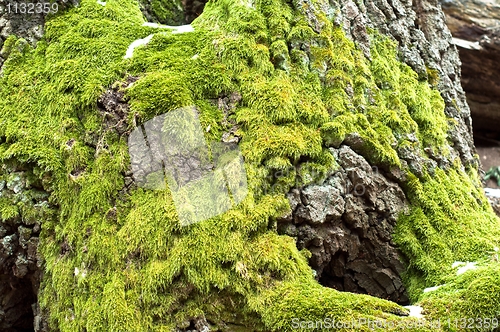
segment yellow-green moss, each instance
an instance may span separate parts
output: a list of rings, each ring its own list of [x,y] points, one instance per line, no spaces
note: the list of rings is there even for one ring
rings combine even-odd
[[[446,278],[454,272],[451,266],[454,261],[474,261],[485,258],[494,247],[498,245],[500,234],[498,226],[498,219],[483,198],[482,190],[475,187],[469,177],[464,171],[452,169],[448,173],[436,168],[434,177],[427,176],[426,182],[422,183],[414,177],[410,178],[408,182],[407,194],[413,209],[410,214],[399,218],[397,226],[395,240],[405,253],[411,263],[408,272],[416,286],[409,289],[413,291],[413,298],[417,299],[423,287],[438,285]]]
[[[338,292],[318,285],[307,263],[307,252],[299,252],[292,238],[278,235],[268,221],[285,214],[289,206],[284,194],[293,186],[320,180],[336,166],[326,147],[340,144],[348,134],[358,133],[363,142],[361,149],[369,162],[400,166],[397,148],[408,143],[407,134],[416,134],[420,141],[419,149],[429,146],[440,151],[446,143],[447,123],[440,94],[397,59],[396,43],[375,32],[371,33],[372,61],[368,61],[349,39],[323,16],[324,29],[317,33],[307,26],[306,19],[282,0],[256,1],[254,5],[232,0],[210,1],[201,17],[194,24],[196,32],[176,35],[145,27],[136,1],[108,0],[105,6],[85,0],[78,6],[47,21],[45,38],[33,50],[21,39],[10,38],[3,47],[9,53],[0,82],[0,153],[1,160],[14,158],[39,164],[41,176],[51,173],[51,201],[59,207],[57,222],[44,221],[40,249],[46,269],[40,295],[41,306],[49,312],[51,326],[62,331],[165,331],[184,324],[186,319],[203,314],[220,328],[223,321],[266,330],[291,331],[293,318],[313,319],[336,318],[366,318],[397,322],[398,305],[372,297]],[[109,86],[129,75],[141,76],[126,92],[131,109],[128,120],[129,129],[156,116],[182,106],[198,105],[207,140],[219,140],[225,129],[222,111],[211,104],[210,99],[236,91],[243,95],[232,116],[239,123],[250,194],[234,209],[212,219],[181,228],[169,191],[134,190],[122,200],[119,194],[129,162],[126,139],[104,128],[95,101]],[[413,208],[409,216],[402,216],[394,237],[409,260],[407,284],[415,300],[422,288],[446,279],[453,271],[447,268],[451,261],[479,258],[498,241],[499,223],[470,179],[456,164],[449,172],[436,170],[436,178],[418,179],[405,169],[409,178],[405,191]],[[130,42],[155,34],[148,46],[135,49],[132,60],[122,59]],[[282,182],[271,191],[273,172],[300,165],[299,169],[278,180]],[[306,42],[311,48],[311,59],[296,46]],[[14,215],[2,203],[0,212],[8,216]],[[76,169],[84,170],[77,178],[69,175]],[[76,140],[70,149],[65,142]]]
[[[479,262],[477,269],[469,271],[458,276],[453,274],[443,280],[440,288],[424,295],[421,303],[426,309],[429,319],[441,320],[444,326],[448,327],[449,331],[471,330],[476,331],[489,331],[498,330],[500,323],[497,318],[500,316],[500,278],[500,266],[496,252],[488,258],[490,259],[484,259]]]
[[[182,2],[179,0],[151,0],[150,5],[152,14],[157,18],[158,22],[169,25],[182,25],[184,22],[184,16]]]

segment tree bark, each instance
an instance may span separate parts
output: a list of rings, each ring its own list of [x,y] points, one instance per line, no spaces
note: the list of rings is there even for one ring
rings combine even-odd
[[[0,288],[0,326],[7,331],[25,327],[27,318],[36,331],[147,330],[166,328],[177,331],[240,330],[291,330],[295,319],[312,321],[333,317],[339,321],[363,318],[395,323],[409,312],[398,305],[418,302],[428,310],[429,319],[446,319],[465,312],[475,315],[494,312],[484,292],[468,293],[467,279],[453,282],[455,260],[480,260],[499,244],[498,223],[482,191],[472,135],[471,115],[462,87],[459,55],[438,0],[295,1],[211,1],[193,24],[195,33],[158,33],[143,25],[142,16],[161,23],[184,23],[198,16],[205,2],[183,2],[186,13],[179,11],[173,21],[155,13],[153,0],[138,4],[124,0],[119,4],[82,1],[79,8],[64,8],[59,17],[38,16],[27,24],[5,15],[1,17],[0,96],[8,101],[0,103],[0,113],[6,124],[0,124],[1,163],[0,279],[10,281],[10,287]],[[171,191],[141,188],[127,144],[132,131],[154,117],[192,103],[197,103],[206,138],[216,143],[239,142],[248,173],[248,197],[234,209],[214,219],[186,227],[179,226]],[[491,288],[490,268],[477,271],[480,291]],[[122,59],[129,45],[149,39],[149,44],[135,49],[129,63]],[[426,297],[424,287],[444,286],[443,297]],[[454,296],[461,296],[466,305],[443,313],[441,308],[455,305]],[[49,39],[32,31],[42,31],[47,18]],[[34,52],[28,45],[42,38],[44,42]],[[45,121],[29,123],[35,114]],[[163,9],[178,2],[162,1]],[[45,135],[53,127],[55,135]]]

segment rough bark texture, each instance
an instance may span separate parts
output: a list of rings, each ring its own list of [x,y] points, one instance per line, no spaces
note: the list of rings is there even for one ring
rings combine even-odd
[[[392,235],[398,214],[408,209],[404,193],[397,184],[380,173],[376,167],[372,168],[364,158],[345,145],[338,149],[330,148],[331,152],[339,162],[340,168],[321,185],[311,185],[300,190],[295,188],[289,195],[292,213],[279,220],[278,228],[279,232],[297,238],[298,249],[306,248],[313,254],[309,262],[316,272],[316,278],[324,285],[343,291],[369,294],[404,304],[409,301],[400,276],[405,267],[401,262],[401,254],[392,240]]]
[[[48,194],[44,190],[41,182],[35,180],[32,171],[34,165],[18,165],[14,163],[10,165],[4,164],[0,172],[0,199],[7,200],[12,204],[10,213],[11,217],[0,223],[0,330],[5,331],[34,331],[41,331],[45,329],[41,313],[36,300],[42,273],[42,261],[37,252],[41,224],[50,217],[46,212],[49,207]]]
[[[462,63],[462,85],[467,94],[467,98],[471,109],[476,133],[476,138],[485,140],[492,139],[500,140],[500,136],[498,123],[500,123],[500,77],[498,69],[498,63],[500,59],[500,3],[496,1],[482,1],[478,0],[468,1],[453,0],[443,2],[443,9],[446,15],[447,24],[455,38],[454,42],[458,46]]]
[[[333,153],[342,160],[340,173],[322,185],[291,191],[289,199],[294,214],[281,221],[284,234],[296,237],[298,248],[309,248],[314,253],[309,262],[317,273],[317,278],[322,284],[346,291],[365,293],[403,303],[408,301],[400,276],[404,259],[390,240],[398,213],[404,210],[406,200],[400,186],[404,180],[401,174],[389,174],[391,181],[379,172],[369,172],[370,166],[364,158],[350,149],[359,150],[363,142],[356,136],[348,137],[340,149],[332,149]],[[459,156],[464,166],[477,168],[479,164],[474,154],[470,113],[460,82],[460,61],[457,50],[451,42],[452,37],[445,24],[445,18],[437,1],[382,1],[357,2],[351,1],[341,1],[339,7],[320,8],[326,12],[334,12],[340,8],[341,15],[335,20],[364,52],[365,56],[370,58],[370,47],[367,29],[377,29],[399,41],[400,58],[422,77],[435,76],[437,87],[444,99],[446,115],[454,120],[449,132],[451,156],[447,157],[432,154],[422,155],[420,151],[406,148],[398,151],[399,155],[415,174],[422,174],[423,170],[432,171],[436,167],[447,169],[455,156]],[[372,165],[377,169],[389,171],[382,165]],[[355,195],[358,189],[363,191],[364,195]],[[341,188],[350,188],[351,192],[346,192]]]
[[[337,19],[346,32],[351,34],[352,38],[364,49],[365,54],[369,55],[369,50],[366,44],[368,40],[366,33],[366,28],[376,28],[398,41],[401,60],[407,64],[422,77],[436,76],[437,86],[446,104],[445,111],[446,115],[455,120],[448,134],[453,145],[451,151],[453,155],[458,155],[465,167],[478,167],[478,162],[474,157],[475,150],[473,144],[470,111],[466,101],[465,94],[461,86],[461,75],[459,54],[456,48],[452,43],[452,36],[445,22],[445,17],[437,0],[421,1],[377,0],[358,4],[352,1],[340,1],[342,15]],[[434,160],[435,156],[429,155]]]
[[[369,294],[400,303],[407,303],[409,299],[401,278],[406,262],[391,238],[399,213],[408,210],[408,201],[402,188],[406,179],[403,173],[384,164],[370,166],[363,154],[363,140],[355,134],[351,134],[342,142],[329,149],[341,166],[322,183],[294,189],[287,195],[292,209],[290,214],[278,220],[278,232],[295,237],[298,249],[306,248],[313,252],[309,262],[316,272],[316,278],[324,285],[345,291]],[[380,0],[360,2],[344,0],[316,9],[328,14],[340,12],[335,22],[358,44],[367,58],[371,58],[368,29],[376,29],[398,41],[400,58],[422,77],[434,81],[445,102],[445,113],[450,119],[448,155],[435,155],[427,146],[422,150],[404,146],[397,151],[403,167],[407,166],[418,177],[423,177],[424,171],[431,173],[437,168],[448,169],[454,157],[460,160],[465,168],[478,168],[478,162],[474,155],[470,114],[460,82],[460,61],[450,33],[445,24],[444,16],[437,1],[418,1]],[[36,254],[37,237],[40,231],[40,221],[22,217],[23,213],[0,223],[0,280],[9,280],[0,287],[0,327],[7,331],[35,326],[35,331],[47,330],[35,303],[40,277],[40,261]],[[34,192],[33,209],[48,203],[41,185],[27,181],[33,169],[28,165],[21,168],[4,168],[1,173],[6,179],[4,185],[0,181],[0,194],[21,207],[26,192]],[[120,137],[128,134],[125,123],[130,107],[119,87],[108,90],[97,102],[103,120],[105,131],[116,131]],[[43,16],[38,16],[29,21],[4,15],[0,18],[1,44],[11,32],[33,43],[42,36]],[[297,7],[309,21],[309,26],[320,30],[321,25],[312,0],[297,1]],[[216,100],[216,105],[227,113],[242,97],[236,93]],[[202,317],[187,322],[184,330],[206,331],[209,323]],[[204,3],[186,2],[186,22],[198,15]],[[125,186],[119,194],[124,195],[135,187],[130,172],[122,172]],[[88,136],[84,144],[96,150],[101,149],[99,136]],[[223,140],[238,142],[239,138],[235,133],[238,128],[234,127],[224,135]],[[78,169],[68,175],[76,180],[84,170]],[[142,12],[149,18],[155,16],[146,5]],[[161,23],[180,24],[183,20],[171,21],[156,18]],[[70,150],[76,141],[69,140],[66,144]],[[107,212],[112,218],[116,212],[116,207]],[[312,59],[311,50],[305,47],[304,52]],[[408,134],[410,142],[418,142],[416,137]],[[66,253],[70,249],[63,246],[60,254]],[[127,83],[134,83],[137,78],[131,78]]]

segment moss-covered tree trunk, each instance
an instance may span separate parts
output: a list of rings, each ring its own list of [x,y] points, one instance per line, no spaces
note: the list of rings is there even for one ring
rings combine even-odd
[[[0,277],[11,285],[1,289],[0,327],[14,330],[31,318],[36,331],[176,331],[197,330],[260,331],[323,330],[335,323],[351,331],[400,329],[420,321],[421,330],[460,329],[463,318],[479,318],[472,324],[498,325],[500,298],[497,247],[500,241],[500,222],[485,199],[478,176],[478,162],[472,142],[470,113],[461,87],[458,55],[437,2],[282,0],[254,1],[209,1],[190,28],[145,24],[144,14],[166,24],[166,8],[178,8],[178,2],[82,1],[75,7],[69,7],[45,18],[44,36],[36,45],[26,42],[22,30],[2,41],[0,85],[0,156],[2,160],[0,210]],[[208,147],[237,142],[244,161],[247,193],[243,200],[224,213],[184,227],[176,206],[176,189],[143,186],[137,171],[144,165],[133,154],[130,135],[148,121],[194,105]],[[424,318],[411,317],[400,304],[416,303],[424,308]],[[197,15],[202,3],[183,2],[196,9],[185,15],[184,22]],[[12,289],[21,289],[22,305],[12,300]],[[27,313],[33,300],[35,313]],[[21,318],[13,319],[14,306]]]

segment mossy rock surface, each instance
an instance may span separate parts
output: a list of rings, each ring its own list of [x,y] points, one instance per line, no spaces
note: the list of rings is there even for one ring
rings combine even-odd
[[[0,159],[38,164],[40,178],[50,175],[51,182],[44,184],[58,217],[43,221],[39,250],[46,270],[38,298],[53,331],[166,331],[188,327],[191,319],[205,317],[216,331],[239,325],[254,331],[289,331],[297,328],[296,321],[357,320],[391,323],[375,329],[403,330],[402,325],[416,319],[401,316],[407,311],[394,303],[366,295],[339,292],[317,284],[307,261],[310,253],[298,250],[292,238],[278,234],[269,221],[284,215],[289,207],[285,195],[295,183],[295,178],[286,179],[279,190],[269,191],[268,175],[272,170],[305,163],[318,174],[334,170],[336,163],[328,148],[358,136],[357,149],[371,164],[403,169],[408,179],[402,184],[412,210],[399,218],[393,239],[409,260],[405,280],[412,299],[419,301],[424,288],[447,283],[447,287],[420,302],[435,320],[462,317],[498,317],[498,266],[491,253],[500,241],[500,224],[478,185],[477,169],[463,166],[460,159],[449,154],[448,130],[451,122],[445,112],[445,102],[434,86],[435,76],[428,81],[398,59],[396,42],[375,30],[369,32],[370,58],[335,24],[336,13],[318,10],[329,5],[320,1],[210,1],[201,16],[193,22],[194,31],[183,33],[145,26],[138,3],[130,0],[108,0],[104,6],[87,0],[46,20],[44,38],[33,48],[13,35],[4,43],[2,53],[7,55],[0,78]],[[138,188],[124,190],[130,165],[126,132],[118,132],[107,125],[96,102],[113,84],[129,105],[125,120],[129,131],[154,117],[182,107],[196,105],[207,142],[219,141],[235,123],[248,177],[248,195],[239,205],[222,215],[182,228],[169,190],[156,191]],[[424,149],[449,159],[448,167],[423,167],[418,173],[403,161],[402,153],[409,150],[426,160]],[[477,261],[479,268],[454,280],[453,261]],[[228,115],[211,101],[235,93],[241,96]],[[153,35],[148,45],[136,48],[131,59],[123,58],[131,42]],[[1,201],[0,210],[8,214],[10,202]],[[372,330],[368,324],[348,330]],[[426,325],[419,330],[437,330]]]

